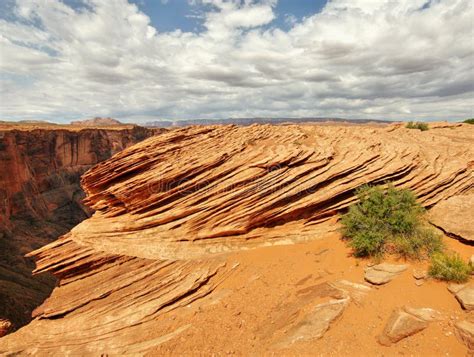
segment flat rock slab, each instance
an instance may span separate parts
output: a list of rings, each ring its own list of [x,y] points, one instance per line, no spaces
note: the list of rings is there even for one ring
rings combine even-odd
[[[456,298],[465,310],[474,310],[474,285],[472,284],[458,285],[460,284],[451,284],[448,286],[448,290],[455,295]]]
[[[399,274],[407,269],[409,267],[406,265],[397,265],[391,264],[384,263],[372,266],[365,269],[365,277],[364,275],[365,280],[372,284],[379,285],[386,284],[394,278]]]
[[[341,288],[332,283],[323,282],[317,285],[301,289],[297,291],[297,299],[281,306],[279,310],[274,316],[270,316],[270,323],[266,323],[261,330],[263,335],[276,339],[275,348],[286,348],[297,342],[308,341],[321,338],[338,319],[341,316],[352,299],[346,289]],[[353,288],[350,281],[348,287]],[[359,285],[354,283],[355,286]]]
[[[470,194],[466,195],[460,195],[451,197],[436,204],[429,212],[428,216],[431,223],[440,228],[447,233],[468,241],[474,241],[474,221],[472,218],[472,213],[474,210],[474,194]]]
[[[332,285],[346,292],[350,297],[355,304],[360,304],[365,296],[373,289],[370,286],[353,282],[345,280],[339,280],[339,281],[332,283]]]
[[[471,354],[472,353],[474,352],[474,323],[471,322],[466,320],[462,320],[464,321],[460,321],[455,324],[455,333],[459,340],[467,346]]]
[[[349,299],[340,299],[334,300],[316,306],[312,312],[289,331],[288,336],[285,340],[282,345],[290,345],[298,341],[306,341],[321,338],[335,321],[341,316],[349,301]]]
[[[404,307],[395,310],[390,317],[386,325],[382,334],[378,338],[378,342],[383,345],[388,346],[401,340],[409,336],[411,336],[423,330],[428,327],[429,322],[436,321],[441,319],[441,314],[437,311],[430,308],[418,308]]]

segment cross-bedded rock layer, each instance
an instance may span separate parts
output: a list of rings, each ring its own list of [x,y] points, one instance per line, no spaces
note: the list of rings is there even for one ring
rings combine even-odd
[[[32,253],[37,261],[37,272],[52,271],[61,281],[52,295],[35,313],[36,318],[28,327],[0,341],[0,351],[43,352],[142,353],[179,333],[177,330],[167,335],[153,333],[154,318],[183,306],[210,293],[233,269],[226,262],[226,253],[275,244],[285,244],[314,239],[326,232],[336,229],[334,216],[355,201],[354,190],[364,184],[377,184],[391,181],[396,185],[410,188],[416,193],[421,204],[428,208],[447,198],[473,191],[472,143],[474,128],[464,125],[459,128],[441,128],[423,132],[392,126],[381,128],[358,126],[284,126],[256,125],[248,127],[226,126],[181,128],[152,138],[123,151],[83,175],[82,184],[87,194],[86,203],[97,212],[56,242]],[[48,330],[48,335],[37,333]]]

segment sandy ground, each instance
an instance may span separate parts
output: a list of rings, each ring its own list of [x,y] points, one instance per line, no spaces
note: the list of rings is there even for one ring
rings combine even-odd
[[[455,337],[453,323],[467,315],[447,288],[447,283],[430,280],[418,287],[412,275],[413,268],[427,268],[428,262],[409,262],[409,269],[389,283],[380,287],[375,287],[357,303],[351,303],[341,316],[321,339],[307,342],[296,342],[286,346],[280,345],[281,338],[295,320],[300,311],[292,305],[299,292],[325,281],[336,281],[342,279],[363,284],[364,268],[369,261],[352,258],[349,250],[336,232],[321,239],[306,243],[289,246],[277,246],[236,253],[228,257],[229,264],[239,263],[239,268],[219,287],[209,296],[188,306],[187,311],[177,310],[162,317],[163,334],[170,333],[185,325],[184,332],[157,347],[148,355],[193,355],[197,354],[212,355],[270,355],[361,356],[465,356],[468,349]],[[381,346],[376,339],[383,329],[387,320],[394,309],[405,305],[412,307],[429,307],[437,310],[443,314],[443,321],[431,323],[428,328],[389,347]],[[474,253],[474,248],[445,237],[447,245],[467,259]],[[388,261],[397,262],[389,257]]]

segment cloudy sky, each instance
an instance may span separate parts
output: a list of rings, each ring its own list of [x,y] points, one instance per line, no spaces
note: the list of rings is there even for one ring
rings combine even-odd
[[[137,122],[160,119],[251,117],[329,117],[434,120],[474,117],[474,13],[472,0],[191,0],[0,0],[0,120],[43,119],[61,122],[97,116],[110,116]]]

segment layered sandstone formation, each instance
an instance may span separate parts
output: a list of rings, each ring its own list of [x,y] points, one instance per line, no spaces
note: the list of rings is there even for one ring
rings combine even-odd
[[[37,262],[37,273],[52,272],[61,282],[43,305],[33,312],[35,319],[25,328],[0,340],[0,351],[28,354],[83,353],[145,354],[194,327],[192,320],[177,326],[170,321],[202,301],[212,306],[210,299],[216,289],[224,300],[232,301],[232,293],[220,287],[230,275],[239,273],[239,253],[252,249],[312,241],[337,230],[337,214],[355,201],[354,191],[362,185],[391,182],[395,185],[412,189],[423,206],[429,208],[452,196],[473,193],[472,141],[474,128],[464,125],[458,128],[444,128],[423,132],[392,126],[381,128],[358,126],[285,126],[256,125],[248,127],[227,126],[193,127],[179,129],[151,138],[123,151],[89,171],[82,177],[82,185],[87,194],[86,204],[96,212],[57,241],[32,253]],[[349,295],[323,284],[300,289],[292,299],[295,303],[286,309],[285,304],[274,307],[278,313],[289,311],[290,315],[279,317],[254,331],[262,349],[279,344],[275,337],[292,344],[303,338],[305,319],[295,320],[301,309],[311,309],[310,319],[328,319],[321,335],[348,304]],[[258,275],[234,290],[233,295],[258,279]],[[269,295],[260,309],[271,303]],[[301,302],[303,296],[313,296],[309,301]],[[301,279],[302,286],[312,277]],[[317,262],[327,249],[316,256]],[[328,293],[320,293],[323,285]]]
[[[89,216],[92,210],[83,205],[84,194],[79,184],[81,176],[87,169],[129,146],[138,142],[154,134],[151,130],[134,126],[125,126],[103,129],[62,126],[49,126],[32,123],[20,125],[3,125],[0,129],[0,317],[10,319],[16,328],[30,320],[31,311],[47,297],[55,283],[53,278],[44,276],[32,280],[31,273],[34,264],[24,258],[25,254],[52,241]]]

